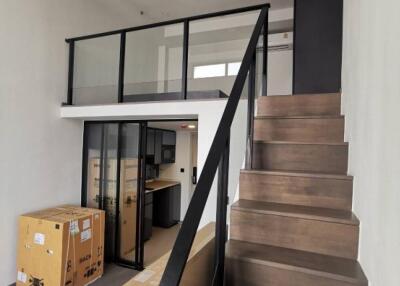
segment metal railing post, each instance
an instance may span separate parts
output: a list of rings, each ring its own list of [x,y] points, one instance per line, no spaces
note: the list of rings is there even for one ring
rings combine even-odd
[[[182,84],[181,88],[182,94],[182,99],[186,100],[187,98],[188,78],[187,80],[188,70],[188,64],[189,34],[189,20],[186,20],[182,23],[184,23],[183,40],[183,50],[182,71]]]
[[[224,279],[224,271],[225,249],[225,245],[227,238],[227,230],[226,219],[227,215],[228,195],[229,164],[230,140],[229,134],[226,143],[225,150],[224,150],[220,160],[218,172],[218,182],[217,205],[216,219],[215,240],[215,249],[214,268],[215,270],[213,280],[213,286],[222,286]]]
[[[68,72],[68,77],[67,96],[67,100],[66,105],[72,105],[73,103],[73,91],[74,71],[74,64],[75,44],[75,40],[74,42],[73,40],[69,42],[69,53]]]
[[[269,23],[268,25],[269,17],[267,13],[265,24],[264,22],[263,35],[263,47],[262,76],[262,96],[267,96],[268,90],[268,81],[267,77],[268,69],[268,35]]]
[[[238,74],[236,78],[212,143],[194,192],[179,232],[175,242],[159,285],[162,286],[178,286],[181,280],[198,228],[214,179],[217,170],[220,163],[221,157],[226,151],[226,146],[230,133],[230,129],[238,107],[248,73],[254,60],[254,55],[256,51],[258,41],[270,6],[267,3],[262,9],[255,25],[243,58]],[[225,251],[220,249],[219,247],[218,251]],[[224,216],[226,216],[226,210]]]
[[[124,84],[125,59],[126,41],[126,32],[122,32],[121,34],[120,45],[120,51],[119,66],[119,70],[118,89],[118,103],[122,103],[123,102]]]

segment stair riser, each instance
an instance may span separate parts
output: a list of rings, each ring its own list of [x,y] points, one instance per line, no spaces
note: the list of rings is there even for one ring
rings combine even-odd
[[[358,235],[359,231],[358,226],[308,219],[245,211],[232,209],[231,214],[231,239],[275,246],[312,252],[346,258],[357,259],[358,239]]]
[[[226,285],[233,286],[240,286],[244,285],[249,286],[356,286],[367,286],[367,284],[361,283],[357,283],[355,284],[319,276],[308,273],[296,271],[295,269],[284,269],[277,267],[272,264],[267,265],[238,260],[233,258],[228,258],[226,263],[227,271],[226,279],[227,283]]]
[[[318,95],[284,96],[266,96],[260,97],[257,101],[257,114],[261,116],[298,116],[333,115],[340,115],[341,109],[341,98],[340,94],[331,94],[327,95]]]
[[[300,118],[277,118],[279,119],[267,118],[255,119],[254,124],[254,140],[277,141],[287,141],[310,142],[320,142],[324,143],[335,142],[344,142],[344,119],[340,117],[338,118],[306,118],[308,119]]]
[[[352,204],[352,180],[325,179],[312,177],[286,176],[263,174],[242,173],[240,176],[240,190],[239,195],[241,199],[260,201],[318,207],[347,210],[351,210]]]
[[[277,144],[255,143],[253,151],[253,168],[257,169],[274,170],[299,171],[305,171],[325,173],[347,174],[348,150],[348,145],[315,145],[293,144]]]

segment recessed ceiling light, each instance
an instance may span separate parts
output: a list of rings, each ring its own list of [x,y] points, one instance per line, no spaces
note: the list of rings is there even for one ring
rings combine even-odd
[[[194,125],[188,125],[187,127],[190,129],[194,129],[197,127]]]

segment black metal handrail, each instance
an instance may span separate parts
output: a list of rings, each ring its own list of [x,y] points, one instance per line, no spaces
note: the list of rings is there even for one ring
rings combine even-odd
[[[210,18],[242,13],[259,10],[266,6],[266,4],[258,5],[210,13],[172,20],[133,27],[100,33],[76,37],[64,39],[69,45],[68,79],[67,88],[67,101],[62,105],[73,105],[74,79],[75,55],[76,42],[97,38],[105,37],[113,35],[120,35],[119,67],[118,76],[117,100],[119,104],[124,102],[124,77],[125,63],[126,41],[126,33],[169,25],[178,24],[183,24],[183,41],[182,45],[183,49],[182,72],[181,99],[187,99],[187,94],[188,80],[187,76],[188,68],[189,33],[189,23],[193,21]]]
[[[166,286],[175,286],[179,285],[192,246],[210,191],[219,164],[223,169],[220,177],[223,181],[218,191],[223,191],[226,193],[227,185],[228,160],[229,152],[227,152],[230,130],[242,93],[248,73],[250,74],[251,81],[255,81],[254,73],[255,57],[256,50],[259,37],[264,28],[264,45],[268,31],[268,16],[269,4],[261,6],[261,11],[252,34],[240,67],[239,72],[235,81],[209,152],[185,217],[174,245],[161,281],[159,285]],[[225,256],[224,249],[226,234],[219,236],[219,233],[226,232],[226,205],[218,203],[218,207],[223,209],[217,210],[216,239],[216,244],[218,248],[216,250],[216,260],[214,272],[214,285],[221,285],[221,275],[223,275],[223,264],[222,260]],[[253,87],[252,94],[249,94],[249,102],[255,100],[255,92]],[[266,63],[267,52],[267,47],[264,47],[264,57],[263,64]],[[254,107],[250,107],[249,112],[252,113],[250,120],[253,120]],[[219,193],[219,201],[223,200],[226,202],[226,195],[221,196]],[[266,75],[263,75],[263,85],[266,85]],[[266,74],[266,66],[262,69]]]

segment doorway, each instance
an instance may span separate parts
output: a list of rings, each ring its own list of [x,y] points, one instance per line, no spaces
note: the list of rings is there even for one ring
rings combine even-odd
[[[149,121],[129,121],[85,122],[84,133],[82,194],[82,206],[101,209],[106,212],[105,251],[105,257],[106,261],[139,270],[143,269],[170,251],[175,241],[194,190],[197,178],[197,120],[175,120]]]
[[[86,122],[84,129],[83,168],[82,193],[82,200],[81,205],[85,207],[98,208],[104,210],[106,214],[105,233],[105,262],[114,262],[140,270],[143,266],[143,243],[140,230],[142,226],[144,185],[140,179],[144,174],[144,156],[143,147],[146,142],[142,142],[146,128],[145,123],[141,122]]]

